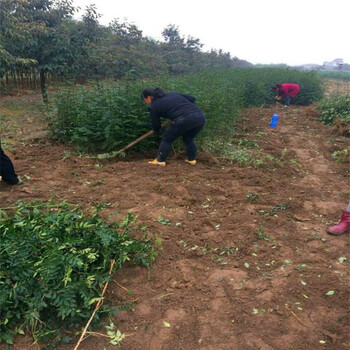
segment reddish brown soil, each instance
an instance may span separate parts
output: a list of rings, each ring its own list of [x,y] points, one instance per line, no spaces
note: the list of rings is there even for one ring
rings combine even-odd
[[[116,210],[126,213],[131,210],[158,237],[163,238],[162,249],[152,269],[128,266],[117,272],[108,289],[108,300],[114,305],[133,303],[131,310],[121,312],[113,319],[119,330],[128,335],[122,342],[122,348],[129,350],[247,350],[350,349],[349,285],[349,235],[331,236],[326,233],[327,226],[338,221],[349,199],[349,163],[334,163],[331,156],[334,151],[349,148],[349,139],[339,136],[334,129],[318,122],[312,107],[293,107],[284,109],[275,107],[248,109],[243,117],[242,138],[256,141],[265,156],[270,155],[280,160],[280,164],[268,159],[257,168],[219,162],[203,154],[199,154],[197,166],[184,164],[184,154],[173,156],[165,168],[148,165],[145,158],[97,161],[79,157],[72,152],[64,153],[68,148],[44,138],[17,144],[15,152],[9,152],[19,174],[30,177],[24,185],[11,187],[1,184],[1,207],[11,206],[17,200],[46,200],[53,196],[84,206],[105,202],[111,205],[105,212],[106,219]],[[86,350],[115,349],[104,337],[88,337],[79,348]],[[28,345],[28,341],[18,337],[14,350],[38,349],[38,345]],[[276,112],[280,114],[279,126],[274,129],[268,127],[270,116]],[[272,215],[271,209],[282,204],[286,205],[286,210],[278,210]],[[248,201],[248,193],[259,194],[257,201]],[[160,217],[171,220],[169,226],[158,222]],[[73,349],[75,342],[59,349]],[[329,291],[334,291],[334,295],[325,295]]]

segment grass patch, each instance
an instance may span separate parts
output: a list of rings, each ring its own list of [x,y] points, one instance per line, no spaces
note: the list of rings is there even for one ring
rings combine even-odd
[[[17,139],[23,134],[28,135],[28,129],[39,121],[44,122],[44,109],[39,95],[33,96],[22,95],[24,96],[6,97],[1,99],[0,119],[2,142],[3,146],[6,142],[13,143],[12,139]]]

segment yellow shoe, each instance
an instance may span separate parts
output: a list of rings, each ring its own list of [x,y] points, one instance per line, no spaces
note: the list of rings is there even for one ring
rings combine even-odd
[[[187,159],[184,161],[192,165],[196,165],[197,161],[196,163],[196,160],[191,160],[191,161]]]
[[[161,166],[165,166],[166,164],[165,160],[164,162],[160,162],[156,159],[155,159],[151,161],[148,161],[149,164],[152,164]]]

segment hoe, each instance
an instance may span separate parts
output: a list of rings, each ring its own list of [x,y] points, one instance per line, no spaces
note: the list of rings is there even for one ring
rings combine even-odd
[[[124,152],[135,145],[141,141],[155,133],[153,132],[155,131],[151,130],[149,131],[130,143],[123,148],[117,151],[107,153],[100,154],[98,155],[91,158],[103,159],[107,159],[114,158],[120,155],[123,155]],[[161,126],[162,128],[170,124],[170,121],[166,121],[161,124]]]

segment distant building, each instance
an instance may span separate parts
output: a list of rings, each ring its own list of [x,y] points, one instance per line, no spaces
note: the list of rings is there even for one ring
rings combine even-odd
[[[324,62],[322,66],[322,69],[332,71],[339,71],[344,70],[343,67],[348,65],[342,61],[344,60],[340,58],[337,58],[330,62]]]

